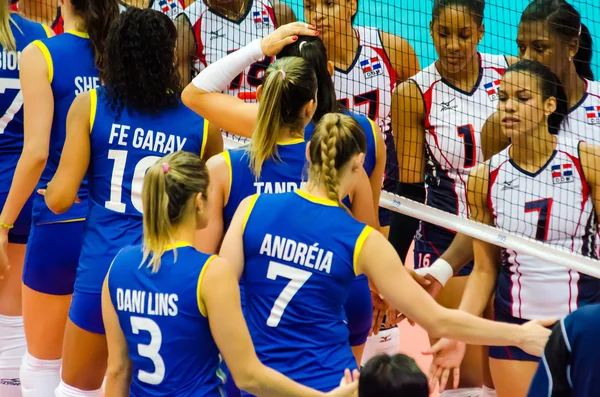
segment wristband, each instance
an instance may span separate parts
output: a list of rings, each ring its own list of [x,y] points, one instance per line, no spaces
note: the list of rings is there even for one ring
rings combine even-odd
[[[199,89],[208,92],[220,92],[224,91],[234,78],[246,69],[248,66],[264,57],[261,45],[261,39],[255,39],[247,45],[239,50],[232,53],[211,64],[192,80],[192,84]]]
[[[426,267],[417,269],[414,271],[421,276],[430,275],[436,279],[443,286],[445,286],[449,279],[453,276],[454,272],[452,266],[448,262],[441,258],[438,258],[430,267]]]
[[[13,225],[11,225],[0,222],[0,227],[6,229],[11,229],[15,226]]]

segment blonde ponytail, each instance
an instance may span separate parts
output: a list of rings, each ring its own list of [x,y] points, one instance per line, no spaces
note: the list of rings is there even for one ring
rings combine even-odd
[[[186,214],[191,214],[189,206],[195,206],[195,198],[198,193],[202,193],[206,198],[209,182],[209,175],[204,162],[198,156],[187,152],[179,151],[168,155],[158,161],[148,169],[145,177],[142,191],[143,213],[143,264],[149,259],[147,266],[152,268],[153,273],[159,272],[161,257],[173,242],[173,230],[182,220]]]
[[[259,103],[259,114],[249,147],[250,166],[256,178],[260,177],[262,166],[266,160],[273,157],[278,159],[277,144],[280,138],[282,128],[287,127],[293,130],[298,130],[302,137],[304,127],[300,122],[300,111],[308,102],[316,99],[317,81],[312,69],[308,67],[302,58],[294,57],[287,57],[276,61],[270,65],[265,74],[261,97]]]
[[[321,143],[321,171],[328,196],[332,200],[341,205],[339,194],[339,188],[340,184],[335,162],[337,151],[336,144],[338,131],[332,131],[327,140],[323,140]]]
[[[5,51],[16,51],[16,41],[14,36],[12,32],[10,24],[13,23],[10,13],[10,6],[8,0],[4,0],[0,6],[0,43]]]

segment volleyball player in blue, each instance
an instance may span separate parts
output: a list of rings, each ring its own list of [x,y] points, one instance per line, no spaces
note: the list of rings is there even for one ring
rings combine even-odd
[[[0,68],[0,77],[2,84],[0,91],[0,160],[0,207],[5,203],[18,160],[23,148],[23,97],[19,76],[19,63],[21,54],[25,47],[35,40],[49,37],[53,34],[48,28],[38,23],[32,22],[15,13],[10,13],[8,2],[1,2],[0,7],[0,52],[3,56]],[[0,272],[4,278],[0,286],[0,379],[19,379],[19,370],[22,357],[27,349],[23,327],[21,300],[21,277],[26,245],[28,239],[31,220],[31,200],[29,198],[12,225],[0,221],[0,246],[7,250],[0,250],[0,255],[5,255],[0,261]],[[0,382],[0,395],[8,397],[20,396],[20,382]],[[3,268],[10,265],[10,270]]]
[[[388,301],[396,308],[423,326],[427,332],[438,337],[443,334],[475,344],[505,344],[518,345],[535,354],[541,354],[550,332],[537,322],[531,322],[523,326],[496,323],[439,306],[409,275],[391,244],[378,232],[351,217],[340,202],[355,182],[355,176],[362,171],[366,142],[363,132],[349,116],[328,113],[319,123],[306,150],[310,165],[307,184],[292,193],[254,195],[245,199],[238,208],[221,247],[220,255],[233,266],[238,277],[244,276],[246,300],[245,316],[259,359],[266,365],[307,386],[324,391],[335,389],[345,368],[357,368],[348,341],[348,329],[344,322],[344,304],[356,275],[365,273]]]
[[[10,191],[0,215],[0,223],[12,225],[36,188],[45,188],[57,169],[65,137],[68,110],[76,95],[94,88],[99,82],[97,69],[102,68],[104,43],[109,23],[118,13],[118,0],[66,0],[61,3],[66,32],[58,36],[35,41],[24,49],[21,56],[20,75],[24,107],[24,148],[17,165]],[[78,195],[82,202],[60,216],[52,213],[47,207],[42,196],[33,195],[32,225],[23,270],[23,311],[28,350],[21,367],[21,379],[24,396],[53,397],[53,390],[59,382],[64,329],[72,292],[87,206],[87,195],[84,183]]]
[[[67,137],[59,166],[45,193],[46,204],[54,213],[63,213],[70,210],[87,171],[89,191],[89,208],[65,340],[62,380],[56,396],[99,395],[106,368],[106,343],[101,313],[101,287],[112,259],[123,246],[140,243],[142,236],[142,183],[146,171],[160,156],[180,150],[188,151],[198,156],[206,156],[222,151],[221,134],[216,128],[210,135],[206,121],[182,104],[179,95],[181,91],[177,70],[174,64],[174,52],[177,33],[173,24],[167,16],[154,10],[130,8],[118,17],[108,35],[106,54],[108,61],[101,75],[104,86],[78,96],[71,107],[67,124]]]
[[[180,151],[162,158],[148,170],[143,186],[144,232],[143,244],[124,248],[114,259],[103,287],[103,311],[109,345],[109,365],[105,395],[113,397],[168,397],[223,397],[219,375],[219,350],[230,363],[230,368],[240,387],[260,396],[351,396],[356,390],[356,384],[325,394],[297,384],[261,364],[257,358],[241,311],[237,279],[229,264],[216,256],[203,253],[192,248],[196,230],[205,227],[208,222],[208,205],[209,175],[205,164],[196,156]]]

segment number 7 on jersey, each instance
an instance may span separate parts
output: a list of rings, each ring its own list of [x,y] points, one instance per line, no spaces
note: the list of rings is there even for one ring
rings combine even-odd
[[[278,276],[285,278],[290,280],[286,286],[275,301],[266,324],[270,327],[277,327],[286,308],[294,296],[312,275],[311,272],[299,269],[273,261],[270,261],[267,273],[267,278],[271,280],[276,280]]]

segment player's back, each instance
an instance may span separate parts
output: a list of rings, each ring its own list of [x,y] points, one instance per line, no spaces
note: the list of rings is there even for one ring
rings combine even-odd
[[[189,245],[176,244],[161,256],[160,269],[155,274],[147,264],[142,264],[143,254],[141,245],[124,248],[115,258],[108,276],[108,287],[112,303],[117,313],[127,344],[133,367],[131,389],[131,397],[165,397],[170,396],[193,397],[221,397],[219,365],[219,353],[211,333],[205,309],[198,299],[198,287],[202,280],[202,272],[214,257],[199,252]]]
[[[348,340],[348,328],[345,322],[344,306],[355,278],[354,271],[356,256],[371,228],[357,221],[333,201],[316,197],[300,189],[290,193],[254,196],[246,221],[243,234],[245,265],[244,271],[246,308],[245,317],[258,355],[262,362],[301,383],[326,392],[337,386],[345,368],[357,368]]]
[[[254,194],[271,193],[282,193],[292,191],[300,187],[306,164],[306,142],[302,138],[277,144],[277,156],[269,158],[263,163],[260,177],[256,178],[250,166],[250,155],[247,147],[229,150],[221,154],[230,168],[230,195],[223,210],[224,230],[227,230],[240,203],[247,197]]]
[[[21,52],[32,42],[39,39],[49,37],[50,31],[41,24],[27,20],[18,14],[11,14],[10,28],[15,39],[16,51],[10,51],[0,46],[0,78],[2,82],[0,88],[0,143],[0,194],[8,192],[18,160],[23,148],[24,136],[23,99],[19,77]]]
[[[87,33],[75,31],[69,31],[51,38],[39,40],[32,43],[40,49],[46,60],[49,73],[49,77],[54,99],[54,111],[51,130],[49,152],[46,166],[39,181],[38,188],[45,188],[54,175],[58,167],[66,135],[66,123],[68,112],[73,101],[77,95],[95,88],[99,85],[98,70],[95,65],[94,50]],[[44,223],[85,218],[87,211],[87,182],[85,178],[77,196],[83,201],[64,213],[59,215],[53,214],[47,207],[42,196],[38,195],[34,198],[33,213],[34,223]]]
[[[78,278],[78,288],[98,289],[94,278],[103,277],[114,255],[124,246],[142,243],[142,190],[145,173],[158,159],[176,151],[181,150],[201,155],[205,146],[208,125],[203,118],[184,106],[181,102],[156,114],[143,114],[125,107],[119,113],[113,108],[106,86],[90,91],[92,121],[90,134],[91,142],[91,155],[88,173],[89,183],[89,210],[87,218],[88,224],[85,232],[79,267],[79,273],[91,272],[98,275],[89,280],[90,286],[83,282],[83,276]]]

